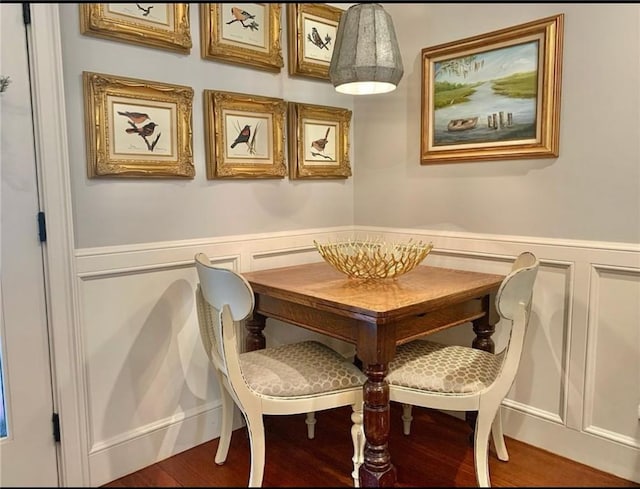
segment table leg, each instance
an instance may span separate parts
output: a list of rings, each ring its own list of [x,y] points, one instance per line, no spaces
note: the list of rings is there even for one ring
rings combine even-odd
[[[391,487],[395,485],[397,477],[395,467],[391,464],[388,443],[390,428],[390,405],[388,384],[385,378],[388,371],[386,364],[366,365],[364,372],[368,379],[363,387],[364,407],[364,428],[366,440],[364,455],[364,462],[359,469],[360,484],[364,487]]]
[[[363,363],[361,359],[356,354],[354,357],[353,363],[356,367],[362,371],[363,369]]]
[[[493,317],[492,310],[494,307],[492,303],[494,296],[493,294],[484,297],[482,300],[483,304],[483,309],[487,313],[482,317],[474,321],[473,322],[473,330],[476,335],[472,343],[472,347],[492,353],[494,353],[495,345],[491,337],[495,331],[495,321]]]
[[[481,350],[494,353],[495,345],[491,337],[495,331],[495,308],[494,304],[495,296],[492,294],[483,298],[483,309],[486,313],[485,316],[473,321],[473,330],[476,336],[472,342],[472,347]],[[474,435],[477,416],[477,411],[467,411],[465,415],[465,419],[472,431],[469,438],[471,445],[474,441]]]
[[[247,331],[247,335],[245,339],[245,350],[247,352],[265,348],[266,344],[266,339],[263,333],[263,331],[266,325],[266,317],[260,314],[254,312],[252,317],[247,319],[245,322],[245,328]]]

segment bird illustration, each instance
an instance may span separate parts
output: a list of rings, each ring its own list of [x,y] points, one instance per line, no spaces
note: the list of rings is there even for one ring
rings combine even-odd
[[[310,41],[319,48],[322,49],[329,49],[326,43],[322,41],[322,40],[316,28],[317,27],[312,27],[312,31]],[[329,41],[331,39],[327,36]]]
[[[148,6],[150,7],[145,8],[141,5],[138,3],[136,3],[136,7],[138,7],[141,11],[142,9],[142,16],[145,17],[151,13],[151,9],[153,8],[153,5]]]
[[[228,22],[226,22],[227,25],[236,22],[240,22],[244,28],[250,28],[253,30],[257,30],[258,24],[254,21],[247,25],[246,26],[245,21],[251,20],[255,18],[255,15],[249,12],[237,7],[232,7],[231,12],[234,18]]]
[[[242,143],[248,143],[251,133],[250,125],[245,125],[243,129],[240,132],[230,147],[233,149],[237,144]]]
[[[154,132],[156,126],[157,128],[157,124],[153,122],[149,122],[149,123],[140,128],[136,127],[128,128],[127,127],[126,132],[130,134],[134,133],[139,135],[145,138],[152,135]]]
[[[149,15],[151,10],[153,7],[153,5],[152,5],[147,8],[142,7],[139,3],[136,3],[137,8],[143,11],[143,16],[147,16]]]
[[[318,139],[312,142],[311,144],[312,148],[313,148],[320,152],[323,152],[325,148],[328,141],[328,135],[330,131],[330,127],[328,127],[324,138]]]
[[[149,118],[148,114],[136,112],[124,112],[118,111],[118,114],[121,115],[128,117],[133,124],[139,124],[144,122],[149,119]]]

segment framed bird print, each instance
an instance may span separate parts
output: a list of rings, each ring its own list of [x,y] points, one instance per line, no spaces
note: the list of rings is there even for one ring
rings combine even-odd
[[[563,14],[523,24],[422,50],[422,75],[421,164],[448,163],[526,158],[558,157],[563,26]]]
[[[82,34],[99,37],[185,53],[189,53],[192,46],[189,15],[189,3],[86,3],[79,5],[80,11],[80,25]]]
[[[291,179],[320,178],[346,178],[352,175],[349,158],[349,133],[352,113],[349,109],[289,102],[289,153],[291,161],[289,175]]]
[[[83,71],[83,77],[88,177],[179,177],[192,178],[195,174],[192,153],[192,111],[193,89],[189,87]]]
[[[326,4],[306,3],[289,3],[287,7],[288,31],[288,66],[290,75],[310,77],[329,80],[329,68],[333,52],[338,26],[343,10]]]
[[[280,39],[281,25],[280,21],[281,13],[281,4],[263,3],[202,3],[200,7],[201,58],[244,65],[270,71],[279,72],[284,64]]]
[[[204,90],[205,116],[205,133],[207,172],[207,179],[244,178],[283,178],[286,174],[286,168],[284,146],[284,123],[286,111],[286,103],[283,99],[220,91]]]

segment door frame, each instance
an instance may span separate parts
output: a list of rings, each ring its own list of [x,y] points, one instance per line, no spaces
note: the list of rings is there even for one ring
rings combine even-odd
[[[82,337],[78,323],[79,314],[70,179],[60,26],[58,4],[31,4],[31,25],[27,27],[33,102],[35,147],[42,207],[46,216],[47,240],[43,245],[45,279],[52,358],[52,374],[54,405],[60,417],[61,441],[60,448],[59,480],[61,486],[87,486],[90,480],[89,473],[86,391],[83,369],[81,365]]]

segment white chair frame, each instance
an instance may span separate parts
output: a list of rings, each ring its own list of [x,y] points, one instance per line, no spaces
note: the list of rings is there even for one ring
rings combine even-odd
[[[391,362],[388,376],[391,401],[403,403],[403,414],[404,432],[407,436],[410,431],[412,406],[454,411],[478,411],[474,436],[474,458],[477,482],[480,487],[490,487],[488,459],[488,448],[489,436],[491,432],[498,459],[506,462],[509,458],[503,434],[500,412],[500,405],[513,384],[519,365],[530,314],[533,288],[539,265],[537,258],[532,253],[526,252],[519,255],[512,267],[512,271],[503,280],[496,297],[496,307],[501,318],[500,325],[512,324],[508,344],[500,355],[504,354],[499,372],[490,384],[479,390],[464,393],[452,392],[430,391],[394,384],[392,373],[404,366],[396,361]],[[423,368],[429,364],[429,354],[425,353],[420,359]],[[454,346],[459,349],[467,347]]]
[[[312,433],[315,412],[349,405],[353,408],[352,419],[353,424],[351,432],[354,447],[352,476],[355,488],[359,486],[358,468],[363,458],[365,440],[362,424],[363,395],[362,384],[332,391],[300,396],[285,396],[279,397],[261,394],[251,389],[242,371],[237,334],[246,318],[254,311],[254,296],[251,286],[241,275],[231,270],[213,267],[205,254],[199,253],[194,257],[199,280],[196,292],[201,339],[221,387],[222,405],[221,434],[215,458],[216,464],[223,464],[227,457],[231,439],[234,407],[234,401],[245,418],[249,435],[251,455],[251,466],[248,486],[261,487],[263,478],[265,457],[265,438],[263,415],[286,415],[307,413],[307,423],[309,427],[309,438],[313,438]],[[344,358],[344,363],[361,375],[363,384],[366,377]]]

